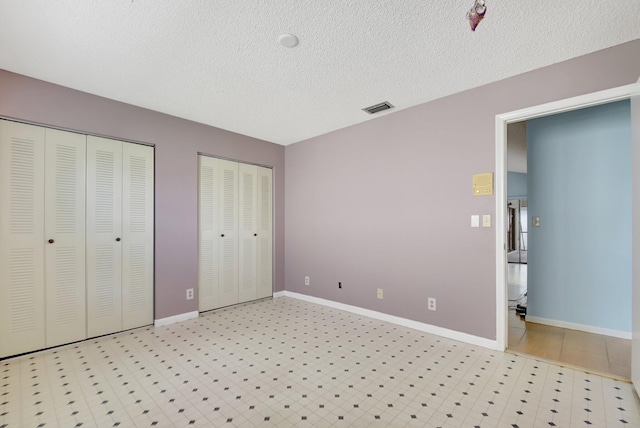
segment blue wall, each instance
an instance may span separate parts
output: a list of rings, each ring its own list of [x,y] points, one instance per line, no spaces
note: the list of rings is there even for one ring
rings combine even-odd
[[[508,199],[527,199],[527,174],[523,173],[511,172],[507,172],[507,195]]]
[[[533,120],[527,122],[527,139],[529,226],[532,216],[540,216],[540,227],[529,227],[528,305],[528,315],[626,332],[631,332],[631,183],[631,141],[630,104],[628,100]]]

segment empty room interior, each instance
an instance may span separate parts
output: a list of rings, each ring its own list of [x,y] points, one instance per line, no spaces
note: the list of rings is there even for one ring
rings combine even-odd
[[[510,5],[480,0],[448,2],[259,2],[201,1],[26,2],[7,0],[0,11],[0,427],[342,427],[640,427],[640,193],[640,99],[640,3],[634,0]]]

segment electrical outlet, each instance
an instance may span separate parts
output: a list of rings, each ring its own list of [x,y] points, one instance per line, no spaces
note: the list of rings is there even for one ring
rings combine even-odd
[[[342,282],[338,282],[338,288],[341,289],[342,289]]]
[[[436,311],[436,299],[431,297],[429,297],[428,300],[428,309],[434,311]]]
[[[377,290],[377,298],[379,299],[383,299],[383,289],[379,288]]]
[[[186,299],[188,300],[192,300],[194,297],[194,289],[192,288],[186,290]]]
[[[305,285],[309,286],[310,284],[310,278],[309,276],[305,276]]]

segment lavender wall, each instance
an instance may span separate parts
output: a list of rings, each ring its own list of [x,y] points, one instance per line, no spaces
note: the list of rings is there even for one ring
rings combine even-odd
[[[275,252],[274,287],[276,291],[284,289],[284,147],[156,112],[125,104],[0,70],[0,116],[92,134],[153,144],[155,149],[155,319],[162,318],[197,310],[197,300],[185,300],[186,288],[197,288],[197,152],[273,167],[274,177],[274,232]]]
[[[495,214],[495,197],[473,197],[471,190],[472,174],[495,171],[495,115],[510,111],[635,82],[640,75],[640,39],[625,44],[431,102],[286,147],[286,214],[285,289],[382,312],[490,339],[496,338],[495,228],[470,228],[470,214]],[[427,297],[437,298],[437,311],[427,311]],[[376,288],[384,288],[384,300],[376,299]],[[311,277],[311,286],[304,286],[304,275]],[[337,281],[343,282],[344,289],[338,290]]]

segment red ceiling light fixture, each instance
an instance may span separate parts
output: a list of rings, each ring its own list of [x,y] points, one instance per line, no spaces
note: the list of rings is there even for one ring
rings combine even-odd
[[[484,17],[486,10],[486,6],[484,0],[475,0],[474,4],[471,8],[467,13],[467,18],[472,31],[476,31],[475,30],[477,26]]]

